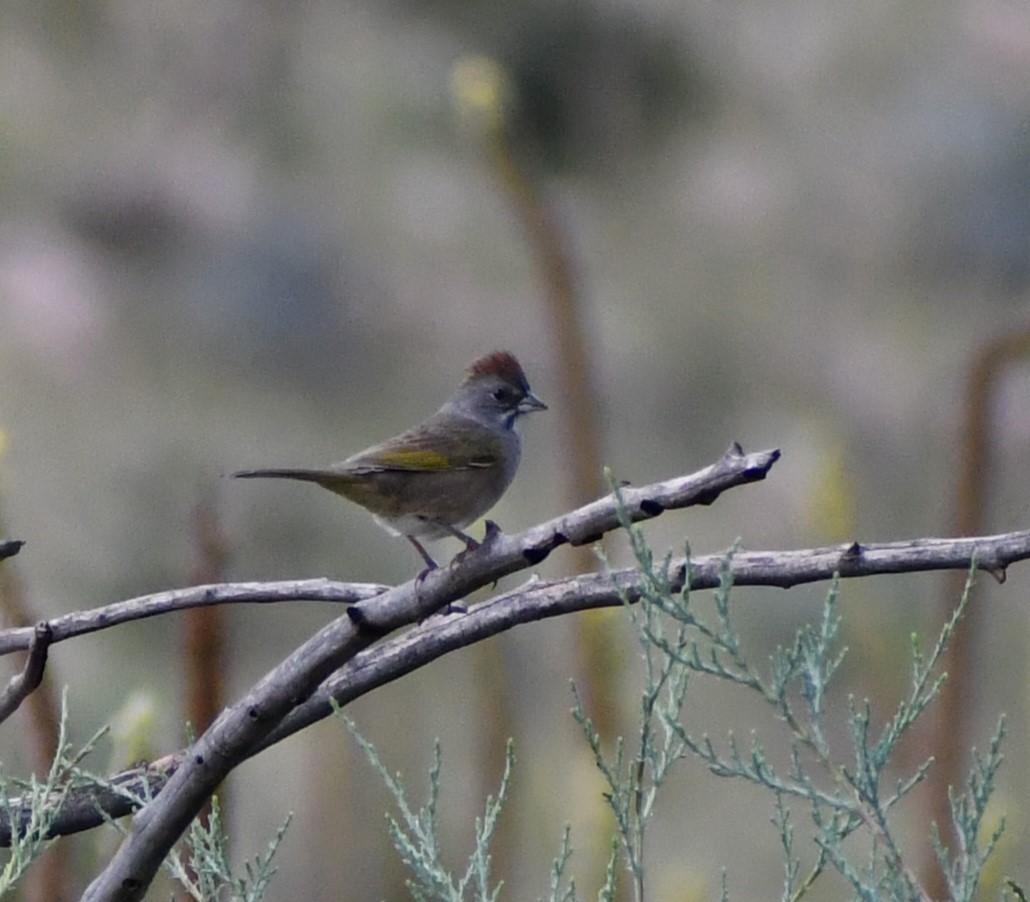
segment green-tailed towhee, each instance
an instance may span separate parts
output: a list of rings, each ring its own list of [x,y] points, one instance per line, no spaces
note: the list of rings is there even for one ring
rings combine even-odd
[[[324,469],[262,469],[239,471],[232,475],[243,478],[264,477],[294,479],[313,482],[366,508],[386,530],[407,537],[431,570],[438,566],[418,539],[435,539],[450,535],[462,540],[470,551],[478,544],[461,530],[489,510],[499,499],[513,479],[520,460],[520,438],[515,427],[520,416],[547,406],[531,391],[522,368],[511,352],[499,351],[472,362],[459,388],[434,415],[411,429]]]

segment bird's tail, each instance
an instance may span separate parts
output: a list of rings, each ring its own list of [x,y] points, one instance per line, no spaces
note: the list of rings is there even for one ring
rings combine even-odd
[[[324,483],[327,475],[325,471],[309,469],[272,468],[268,469],[240,470],[231,474],[234,478],[277,478],[298,480],[319,483]]]

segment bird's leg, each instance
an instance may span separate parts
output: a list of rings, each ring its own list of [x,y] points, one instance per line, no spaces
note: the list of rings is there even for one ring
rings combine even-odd
[[[474,551],[480,547],[480,543],[464,532],[448,524],[442,523],[438,523],[439,526],[451,535],[464,543],[466,547],[464,551],[459,553],[453,560],[459,561],[467,554]]]
[[[428,553],[422,544],[413,536],[407,536],[409,541],[416,549],[426,564],[429,570],[437,569],[438,565],[432,557]]]
[[[420,542],[414,536],[406,536],[422,557],[427,565],[416,577],[416,588],[421,585],[428,573],[433,570],[438,569],[438,565],[428,553]],[[449,603],[443,607],[439,613],[446,615],[452,613],[464,613],[468,610],[464,606],[452,603]]]
[[[438,565],[435,561],[428,553],[422,544],[413,536],[405,536],[418,552],[427,566],[416,576],[416,585],[420,585],[431,570],[438,569]]]

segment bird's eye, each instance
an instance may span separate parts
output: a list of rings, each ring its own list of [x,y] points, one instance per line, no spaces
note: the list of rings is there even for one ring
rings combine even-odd
[[[508,388],[503,386],[495,389],[492,393],[493,398],[498,402],[509,403],[513,400],[513,392]]]

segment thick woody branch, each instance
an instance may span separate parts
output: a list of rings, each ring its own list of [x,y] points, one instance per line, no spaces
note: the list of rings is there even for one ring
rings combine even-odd
[[[526,623],[590,609],[637,603],[640,597],[640,572],[634,567],[598,574],[590,574],[554,581],[533,580],[519,588],[471,607],[465,615],[431,620],[359,654],[324,683],[313,696],[295,708],[267,738],[262,748],[274,744],[332,713],[331,699],[340,706],[422,667],[441,656]],[[992,536],[952,539],[928,539],[861,545],[857,543],[813,549],[782,551],[735,551],[730,558],[728,571],[733,585],[782,588],[834,579],[937,570],[967,571],[974,565],[1003,581],[1007,565],[1030,558],[1030,530]],[[727,554],[714,554],[670,561],[669,574],[671,592],[713,589],[720,586]]]
[[[297,706],[249,752],[248,757],[331,714],[331,699],[342,706],[447,654],[522,624],[594,608],[615,606],[640,599],[639,573],[634,567],[603,574],[591,574],[547,582],[533,579],[521,587],[471,607],[466,614],[432,618],[406,632],[364,650],[324,681],[308,699]],[[930,539],[866,545],[841,545],[809,550],[734,552],[728,568],[734,585],[786,587],[831,579],[836,574],[849,577],[946,569],[967,570],[974,564],[998,576],[1010,563],[1030,559],[1030,530],[993,536],[955,539]],[[142,784],[155,794],[186,753],[180,752],[142,770],[136,769],[118,775],[112,781],[136,789],[135,794],[101,791],[91,803],[92,790],[80,789],[72,793],[73,806],[62,810],[53,827],[53,836],[97,827],[106,817],[117,818],[136,810]],[[682,591],[689,567],[691,591],[719,587],[726,554],[715,554],[671,561],[669,571],[671,591]],[[0,847],[10,843],[10,827],[0,810]],[[28,821],[27,807],[19,820]]]
[[[497,579],[541,562],[556,546],[587,543],[619,525],[619,507],[613,494],[605,498],[511,538],[489,524],[485,543],[455,566],[432,571],[421,581],[413,580],[365,602],[353,605],[344,616],[326,626],[257,683],[243,699],[226,709],[216,722],[192,745],[181,767],[173,774],[163,792],[136,816],[129,833],[105,871],[86,889],[84,900],[141,900],[168,851],[227,774],[254,751],[292,709],[312,695],[324,680],[368,645],[396,629],[421,620]],[[778,450],[746,455],[734,445],[720,461],[692,475],[641,489],[626,488],[623,493],[626,513],[634,521],[655,517],[667,509],[714,501],[725,489],[762,479],[779,456]]]

